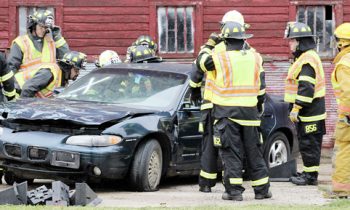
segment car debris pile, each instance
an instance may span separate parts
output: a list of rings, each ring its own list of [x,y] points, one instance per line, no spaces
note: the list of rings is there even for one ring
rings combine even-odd
[[[13,186],[0,192],[0,205],[8,204],[17,205],[39,205],[62,206],[95,206],[101,203],[102,199],[98,198],[96,193],[85,183],[75,183],[75,190],[69,190],[69,186],[60,181],[53,181],[52,184],[52,189],[49,189],[44,185],[32,190],[28,191],[28,187],[27,182],[23,182],[19,184],[15,182]]]

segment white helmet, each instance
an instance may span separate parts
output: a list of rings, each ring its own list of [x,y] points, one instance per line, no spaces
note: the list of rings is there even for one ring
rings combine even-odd
[[[222,19],[221,24],[225,24],[227,22],[236,22],[245,27],[245,28],[249,28],[250,25],[245,23],[244,20],[244,18],[242,14],[236,10],[233,10],[226,12]]]
[[[105,66],[106,65],[112,64],[121,63],[121,61],[118,55],[115,51],[109,50],[105,50],[100,54],[99,59],[96,65],[96,66],[101,67]]]

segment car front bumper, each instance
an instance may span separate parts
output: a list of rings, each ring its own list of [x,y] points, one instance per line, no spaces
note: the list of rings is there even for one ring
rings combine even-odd
[[[57,178],[80,179],[90,178],[113,179],[121,179],[125,177],[128,171],[129,165],[131,161],[132,153],[131,149],[122,144],[105,147],[89,147],[70,145],[64,144],[67,135],[33,131],[13,133],[11,129],[4,128],[4,132],[0,139],[0,164],[6,171],[10,171],[21,178]]]

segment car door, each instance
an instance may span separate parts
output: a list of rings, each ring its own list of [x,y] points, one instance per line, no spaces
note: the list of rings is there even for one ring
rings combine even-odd
[[[202,135],[198,132],[199,123],[201,115],[200,110],[200,106],[195,106],[190,103],[190,92],[191,91],[187,90],[183,99],[180,107],[177,113],[177,128],[178,136],[176,144],[177,144],[176,161],[177,159],[177,168],[181,170],[191,170],[199,167],[200,153]]]

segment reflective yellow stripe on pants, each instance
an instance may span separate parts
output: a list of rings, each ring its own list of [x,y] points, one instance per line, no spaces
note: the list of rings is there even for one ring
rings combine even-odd
[[[202,170],[200,172],[200,176],[207,179],[216,179],[217,177],[217,173],[209,173]]]
[[[319,166],[313,166],[309,167],[303,166],[303,171],[306,172],[318,172],[319,170]]]
[[[252,186],[260,186],[268,183],[269,181],[269,177],[266,177],[261,179],[255,180],[254,179],[251,183]]]
[[[243,184],[243,179],[241,178],[229,178],[229,180],[230,184],[234,184],[239,185]]]

